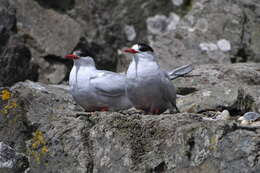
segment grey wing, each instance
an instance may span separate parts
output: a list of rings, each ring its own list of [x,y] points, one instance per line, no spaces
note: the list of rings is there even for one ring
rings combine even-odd
[[[167,101],[171,102],[172,106],[176,107],[176,92],[175,88],[173,84],[169,78],[168,74],[166,72],[162,72],[161,74],[162,88],[164,93],[164,97]]]
[[[190,73],[193,69],[192,65],[190,64],[186,65],[185,65],[172,70],[166,72],[171,80],[173,80],[186,74]]]
[[[90,79],[90,83],[98,93],[104,96],[116,97],[125,95],[125,94],[126,77],[125,76],[117,73],[105,71],[100,71],[98,74]]]

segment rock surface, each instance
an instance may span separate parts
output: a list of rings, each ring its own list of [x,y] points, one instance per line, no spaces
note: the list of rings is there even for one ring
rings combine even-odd
[[[23,37],[23,46],[29,48],[32,58],[33,63],[38,64],[39,68],[35,73],[39,76],[34,79],[46,83],[60,83],[67,79],[68,73],[71,67],[71,63],[64,61],[63,56],[71,51],[85,40],[82,45],[91,49],[96,55],[95,60],[99,68],[117,71],[125,71],[131,58],[127,55],[122,54],[122,49],[135,43],[140,41],[149,43],[155,50],[159,58],[159,61],[163,68],[171,69],[189,63],[199,64],[218,63],[255,62],[260,62],[259,19],[260,3],[256,0],[249,1],[237,0],[231,2],[223,0],[215,0],[211,1],[201,0],[171,0],[160,2],[154,0],[150,1],[133,0],[130,4],[128,0],[115,1],[89,0],[85,1],[77,0],[66,0],[61,3],[57,0],[53,1],[35,0],[3,0],[0,5],[2,9],[7,9],[8,13],[12,13],[12,19],[8,20],[8,16],[4,15],[5,22],[14,31],[8,34],[12,35],[17,33]],[[21,81],[25,78],[33,79],[22,73]],[[5,30],[1,25],[0,29],[1,33]],[[8,39],[7,34],[0,39]]]
[[[29,48],[24,45],[24,40],[22,36],[17,33],[15,10],[6,0],[0,1],[0,70],[0,86],[10,86],[16,82],[21,81],[26,79],[37,80],[37,66],[31,62],[31,54]]]
[[[257,88],[249,92],[245,91],[249,96],[239,96],[235,94],[227,102],[240,104],[232,113],[233,107],[226,106],[225,100],[219,100],[214,97],[216,104],[210,107],[205,106],[209,99],[199,99],[199,93],[204,93],[207,87],[213,89],[214,85],[211,80],[222,85],[230,88],[234,94],[238,92],[234,78],[238,80],[243,86],[247,86],[251,89],[258,86],[259,73],[255,64],[238,64],[222,66],[216,65],[202,65],[200,69],[204,71],[195,70],[192,78],[179,79],[176,84],[180,94],[187,94],[177,100],[182,110],[189,110],[189,113],[170,114],[166,113],[158,116],[150,115],[142,115],[132,110],[118,112],[104,112],[84,113],[81,108],[77,106],[68,92],[68,85],[49,85],[27,81],[22,83],[18,83],[9,89],[12,94],[8,94],[8,89],[2,89],[2,99],[0,103],[0,119],[1,123],[0,141],[11,146],[15,152],[22,153],[28,157],[29,165],[27,171],[34,173],[39,172],[102,172],[106,173],[113,172],[154,172],[158,173],[167,172],[208,172],[212,173],[216,172],[260,172],[259,161],[259,146],[260,140],[258,127],[241,126],[236,119],[242,111],[253,109],[253,103],[259,109],[259,96]],[[231,113],[231,119],[210,121],[210,118],[205,119],[205,113],[209,108],[213,111],[228,109]],[[189,100],[194,100],[194,104],[201,105],[200,109],[188,109]],[[187,93],[192,89],[182,88],[183,84],[192,86],[196,89],[195,96],[193,92]],[[245,107],[245,97],[254,98],[254,102]],[[222,91],[212,89],[210,94],[218,96]],[[206,81],[204,75],[208,76]],[[210,73],[206,71],[211,69]]]
[[[12,173],[23,172],[28,168],[29,164],[28,159],[25,155],[20,153],[16,153],[14,149],[2,142],[0,142],[0,169],[1,173]]]
[[[190,73],[191,77],[187,77],[183,79],[179,79],[172,81],[179,89],[179,93],[183,95],[190,94],[177,100],[177,105],[182,111],[195,112],[202,112],[206,110],[228,109],[234,115],[242,114],[249,111],[255,111],[260,112],[260,67],[258,63],[236,63],[238,64],[224,65],[221,64],[217,65],[205,65],[195,66],[193,71]]]

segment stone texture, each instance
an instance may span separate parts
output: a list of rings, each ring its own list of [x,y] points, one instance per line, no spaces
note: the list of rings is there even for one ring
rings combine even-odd
[[[238,0],[230,2],[222,0],[218,1],[210,1],[210,2],[203,0],[196,1],[188,0],[186,1],[172,1],[172,10],[149,15],[148,17],[143,18],[146,22],[146,34],[144,39],[140,37],[139,41],[143,40],[147,41],[154,48],[162,67],[168,69],[189,63],[198,64],[210,64],[215,63],[222,64],[252,61],[259,62],[259,54],[258,47],[259,43],[257,35],[258,31],[259,15],[256,11],[260,6],[259,2],[253,1],[244,1]],[[125,57],[125,61],[119,59],[119,65],[118,66],[120,71],[125,71],[130,59],[127,54],[122,56]],[[140,31],[136,29],[137,36]]]
[[[18,0],[15,4],[17,8],[17,13],[18,31],[28,36],[28,44],[32,44],[31,47],[39,50],[36,51],[42,56],[51,55],[64,56],[73,49],[79,40],[80,36],[81,36],[82,30],[77,22],[66,15],[61,14],[52,9],[47,9],[43,7],[35,0],[31,1],[32,0]],[[43,3],[45,1],[38,1]]]
[[[0,141],[12,145],[12,149],[27,156],[29,161],[28,170],[33,173],[40,172],[102,172],[106,173],[113,172],[185,172],[239,172],[260,172],[259,161],[259,127],[241,126],[237,119],[238,115],[245,110],[250,110],[254,107],[259,110],[259,66],[253,64],[217,65],[203,65],[196,67],[190,77],[179,79],[176,83],[177,88],[182,97],[178,98],[179,108],[186,110],[190,113],[151,115],[142,115],[134,110],[130,110],[119,112],[103,112],[85,113],[74,102],[68,92],[68,85],[49,85],[27,81],[22,83],[18,83],[9,89],[11,93],[10,97],[2,97],[0,104],[0,119],[1,123]],[[204,117],[209,116],[208,109],[214,112],[226,109],[230,111],[232,118],[228,120],[212,120]],[[243,87],[249,87],[238,94],[238,82]],[[221,89],[229,87],[229,97],[223,97],[226,93]],[[196,109],[190,108],[191,104],[197,105]],[[9,92],[3,88],[4,93]]]
[[[14,149],[2,142],[0,142],[0,169],[1,173],[10,173],[23,172],[28,168],[29,164],[28,159],[25,155],[20,153],[16,153]]]
[[[29,48],[24,45],[24,39],[21,35],[17,34],[15,11],[14,7],[7,2],[3,0],[0,4],[0,62],[0,86],[8,86],[12,85],[16,82],[25,80],[26,79],[37,80],[37,76],[38,74],[37,70],[37,66],[31,62],[31,54]]]
[[[67,79],[68,73],[71,66],[61,58],[66,54],[71,52],[78,44],[82,44],[82,39],[85,46],[91,49],[96,55],[95,60],[98,68],[106,69],[116,71],[125,71],[131,58],[128,55],[122,54],[122,49],[137,42],[147,42],[154,48],[159,58],[159,61],[163,68],[170,69],[189,63],[199,64],[218,63],[231,63],[252,61],[259,62],[259,2],[256,0],[249,1],[237,0],[233,1],[215,0],[210,2],[203,0],[194,1],[192,0],[147,1],[133,0],[130,4],[128,0],[115,1],[89,0],[85,1],[77,0],[67,0],[62,3],[58,1],[28,0],[2,0],[2,6],[10,5],[16,8],[16,20],[17,32],[25,37],[24,44],[30,49],[32,56],[32,61],[39,65],[38,80],[47,83],[60,83]],[[53,57],[52,63],[47,62],[45,57]],[[65,73],[63,69],[67,69]]]
[[[251,7],[246,2],[237,0],[233,2],[223,1],[212,1],[208,2],[203,0],[200,1],[192,2],[188,12],[182,17],[175,30],[160,33],[150,37],[149,41],[155,49],[161,60],[161,64],[166,68],[186,63],[188,61],[195,64],[216,63],[227,63],[243,61],[244,62],[249,60],[258,62],[258,53],[252,49],[253,45],[258,41],[252,42],[248,41],[252,39],[256,40],[252,33],[257,32],[257,29],[251,30],[256,23],[258,16],[255,12],[249,12],[251,8],[259,9],[259,2],[251,3]]]
[[[177,102],[177,105],[181,110],[191,112],[199,112],[213,109],[213,110],[226,108],[230,110],[232,115],[241,115],[248,111],[255,111],[259,112],[260,104],[260,71],[259,73],[260,67],[258,63],[236,63],[238,64],[226,65],[203,65],[195,66],[193,71],[191,72],[191,76],[183,79],[177,79],[172,82],[180,89],[176,92],[187,96],[179,98]]]

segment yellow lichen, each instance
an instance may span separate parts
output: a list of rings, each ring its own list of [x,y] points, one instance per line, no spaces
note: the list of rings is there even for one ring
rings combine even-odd
[[[1,110],[0,111],[0,112],[4,114],[8,114],[10,109],[16,108],[17,107],[17,103],[14,101],[11,102],[4,106],[5,107]]]
[[[41,150],[42,154],[49,152],[48,151],[47,147],[45,146],[43,146]]]
[[[36,130],[34,134],[33,133],[33,137],[31,143],[31,149],[29,149],[29,152],[31,156],[35,159],[37,163],[40,163],[40,160],[41,156],[42,156],[48,152],[48,149],[46,145],[46,141],[45,141],[43,133],[39,130]]]
[[[36,142],[32,143],[32,147],[33,149],[37,149],[40,144],[38,141],[34,141]]]
[[[210,139],[210,144],[209,149],[212,150],[216,150],[217,148],[218,138],[216,136],[212,136]]]
[[[40,163],[40,154],[35,151],[31,151],[30,153],[34,159],[35,159],[38,164]]]
[[[0,113],[6,114],[4,115],[8,114],[8,110],[4,109],[0,111],[2,112]]]
[[[9,110],[8,109],[16,108],[17,107],[17,103],[13,101],[13,102],[10,103],[3,108],[5,109]]]
[[[41,131],[37,130],[34,134],[33,141],[36,143],[38,143],[38,145],[45,145],[45,141],[43,135]]]
[[[4,89],[3,91],[2,89],[1,96],[2,100],[7,100],[11,97],[11,93],[6,89]]]

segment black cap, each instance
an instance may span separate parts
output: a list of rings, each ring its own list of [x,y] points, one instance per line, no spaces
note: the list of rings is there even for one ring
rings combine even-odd
[[[148,51],[154,52],[152,48],[148,45],[143,43],[138,43],[139,49],[139,51],[145,52]]]
[[[90,51],[90,46],[89,46],[87,41],[83,38],[81,38],[79,42],[75,47],[73,51],[73,52],[77,51],[77,56],[83,57],[87,57],[88,56],[94,58],[94,54]]]

